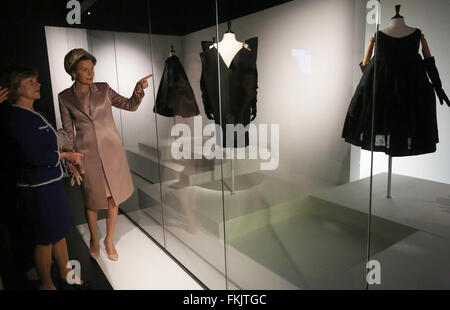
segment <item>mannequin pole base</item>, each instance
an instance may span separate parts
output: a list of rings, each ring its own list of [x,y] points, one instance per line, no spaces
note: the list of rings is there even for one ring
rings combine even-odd
[[[391,193],[392,169],[392,156],[389,156],[388,176],[387,194],[386,198],[391,199],[392,197]]]

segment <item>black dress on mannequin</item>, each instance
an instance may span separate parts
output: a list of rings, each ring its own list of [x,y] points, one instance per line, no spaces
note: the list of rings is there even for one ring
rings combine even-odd
[[[436,114],[436,101],[434,87],[440,99],[443,92],[433,57],[422,59],[418,52],[421,38],[421,31],[417,29],[412,34],[399,38],[394,38],[378,30],[376,54],[365,67],[361,66],[363,76],[357,87],[350,104],[344,125],[342,137],[348,142],[367,150],[371,150],[372,121],[372,106],[375,95],[375,104],[373,138],[373,151],[383,152],[392,156],[406,156],[417,155],[435,152],[438,141],[438,132]],[[375,72],[375,60],[376,62],[376,82],[374,90],[373,84]],[[433,83],[429,82],[429,77]]]
[[[223,136],[221,140],[217,132],[217,144],[221,146],[230,147],[243,147],[249,145],[248,131],[245,132],[245,145],[238,145],[236,134],[231,144],[226,142],[226,124],[241,124],[245,127],[256,117],[257,87],[257,71],[256,62],[257,58],[258,38],[248,39],[232,60],[228,68],[216,48],[209,48],[215,42],[209,41],[202,41],[202,45],[203,51],[200,55],[202,63],[201,86],[203,103],[207,117],[212,120],[222,128]],[[221,112],[219,107],[218,58],[219,55],[220,77]],[[220,111],[222,118],[222,124],[220,124]]]
[[[200,114],[199,109],[193,91],[183,67],[178,57],[172,54],[165,62],[165,66],[162,78],[159,86],[155,105],[153,111],[161,115],[169,117],[179,116],[186,117],[190,117]]]

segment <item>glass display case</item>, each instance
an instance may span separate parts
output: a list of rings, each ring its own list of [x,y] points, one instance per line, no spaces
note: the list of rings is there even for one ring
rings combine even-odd
[[[449,172],[448,165],[449,143],[446,138],[449,124],[449,102],[444,92],[450,90],[450,65],[446,58],[449,41],[445,33],[450,23],[446,17],[450,9],[449,1],[434,0],[425,2],[421,1],[380,1],[380,32],[378,40],[378,75],[388,74],[388,78],[380,79],[377,86],[380,92],[380,98],[375,105],[376,116],[383,110],[387,114],[379,122],[385,119],[396,139],[386,136],[386,152],[374,152],[372,160],[368,151],[361,151],[361,177],[370,176],[369,167],[372,163],[373,171],[370,247],[370,259],[379,261],[381,268],[381,283],[369,286],[369,289],[443,289],[449,287],[449,209]],[[373,231],[386,231],[391,237],[395,236],[396,242],[380,252],[372,245],[378,241]],[[378,216],[396,223],[396,228],[390,229],[375,220]],[[366,27],[366,40],[375,34],[374,27]],[[377,149],[378,126],[374,124],[374,144]],[[396,59],[394,66],[386,60]]]
[[[450,64],[446,61],[449,2],[445,0],[419,1],[300,0],[288,1],[244,1],[206,0],[197,2],[177,1],[165,4],[160,1],[145,1],[146,21],[140,21],[141,28],[95,29],[95,15],[91,20],[89,29],[49,26],[45,29],[57,125],[61,127],[57,93],[70,85],[60,62],[71,48],[83,47],[97,58],[95,82],[106,82],[124,97],[131,95],[138,80],[153,73],[141,105],[136,112],[113,109],[115,123],[125,148],[135,193],[119,207],[128,218],[166,251],[207,289],[396,289],[449,288],[450,188],[450,175],[446,159],[450,148],[446,139],[449,103],[441,105],[435,91],[443,98],[433,74],[420,70],[431,65],[430,56],[422,53],[426,41],[436,64],[443,89],[450,89]],[[421,146],[421,138],[435,146],[436,123],[440,139],[436,149]],[[395,5],[401,4],[400,12],[396,16]]]

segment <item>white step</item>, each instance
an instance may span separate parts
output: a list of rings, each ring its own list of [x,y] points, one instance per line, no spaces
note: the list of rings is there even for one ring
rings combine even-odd
[[[140,143],[138,148],[126,150],[129,162],[130,170],[137,174],[154,183],[178,180],[178,186],[191,186],[204,184],[213,181],[219,181],[223,178],[231,178],[234,172],[235,177],[260,171],[260,160],[240,159],[208,159],[204,158],[200,159],[163,160],[159,161],[162,165],[158,166],[158,153],[157,149],[144,143]],[[227,182],[227,187],[231,189],[231,182]],[[159,175],[158,168],[161,168],[161,181]]]

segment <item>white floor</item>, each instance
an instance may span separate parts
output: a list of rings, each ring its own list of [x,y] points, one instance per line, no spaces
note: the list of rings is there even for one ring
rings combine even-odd
[[[102,220],[98,221],[98,231],[100,238],[100,244],[101,250],[98,262],[114,290],[202,290],[202,287],[195,281],[178,265],[168,256],[150,239],[123,215],[119,215],[117,221],[115,240],[115,244],[119,257],[119,261],[115,262],[109,260],[103,245],[103,239],[106,234],[106,220]],[[87,224],[76,226],[87,246],[89,243],[89,232]]]
[[[374,175],[373,200],[372,249],[377,242],[390,236],[395,239],[395,233],[402,225],[414,231],[409,235],[403,236],[387,247],[381,248],[371,256],[383,265],[382,284],[370,289],[446,289],[450,287],[450,189],[449,185],[393,174],[392,199],[385,199],[386,183],[386,174]],[[342,271],[345,275],[314,278],[305,285],[289,283],[277,273],[278,253],[285,253],[286,259],[305,257],[297,245],[298,240],[291,236],[320,236],[315,226],[309,234],[307,225],[298,226],[304,231],[292,229],[288,224],[289,220],[261,229],[245,240],[244,247],[236,248],[231,244],[234,239],[228,239],[228,275],[236,285],[245,289],[273,289],[278,287],[286,289],[307,288],[364,288],[366,229],[366,220],[363,215],[361,239],[354,245],[364,248],[352,250],[351,245],[343,247],[336,243],[337,248],[327,247],[327,255],[341,254],[344,248],[349,255],[360,253],[361,259],[359,263]],[[119,262],[108,261],[103,246],[99,263],[114,289],[203,289],[122,214],[118,219],[115,244],[120,256]],[[213,234],[208,230],[200,229],[195,232],[186,231],[186,227],[178,223],[185,218],[170,214],[171,208],[167,208],[167,240],[171,253],[181,261],[209,287],[214,289],[214,283],[222,283],[220,269],[223,263],[220,243],[218,249],[210,248],[221,239],[219,233]],[[368,197],[369,179],[364,179],[323,191],[311,196],[333,203],[340,215],[343,208],[355,209],[365,215],[368,211]],[[328,224],[318,231],[326,232],[330,229],[337,231],[338,226],[329,223],[346,223],[331,212],[324,212],[323,223]],[[136,217],[139,224],[153,235],[155,222],[146,227],[144,219],[151,217],[145,214],[148,209],[127,213]],[[260,260],[263,256],[258,249],[271,248],[275,254],[272,260]],[[87,244],[89,238],[88,225],[80,225],[78,229]],[[105,221],[100,221],[98,230],[101,237],[105,237]],[[307,255],[325,255],[314,248]],[[214,265],[218,272],[212,272],[209,264],[205,264],[203,259]],[[358,223],[346,211],[349,223]],[[345,224],[341,231],[356,231],[346,229]],[[202,208],[208,204],[192,206]],[[301,272],[303,267],[295,265]],[[217,260],[210,254],[217,254]],[[380,219],[391,221],[386,223]],[[272,239],[266,237],[274,235]]]
[[[386,199],[387,183],[387,173],[381,173],[373,176],[373,192],[372,215],[405,225],[424,232],[450,240],[450,185],[446,184],[402,175],[392,174],[392,199]],[[370,177],[353,182],[349,183],[317,193],[314,196],[318,198],[351,208],[364,213],[369,213],[369,185]]]
[[[406,290],[419,289],[450,289],[450,186],[446,184],[394,174],[392,176],[392,199],[386,199],[387,179],[387,173],[382,173],[374,176],[373,181],[373,198],[372,215],[379,217],[416,229],[418,231],[386,249],[373,255],[371,259],[378,260],[382,266],[382,278],[381,285],[372,285],[370,289],[402,289]],[[366,213],[368,212],[368,199],[369,177],[361,180],[350,183],[325,191],[314,196]],[[357,266],[348,272],[357,275],[361,271],[361,266]],[[377,229],[376,224],[372,224],[372,229]]]

